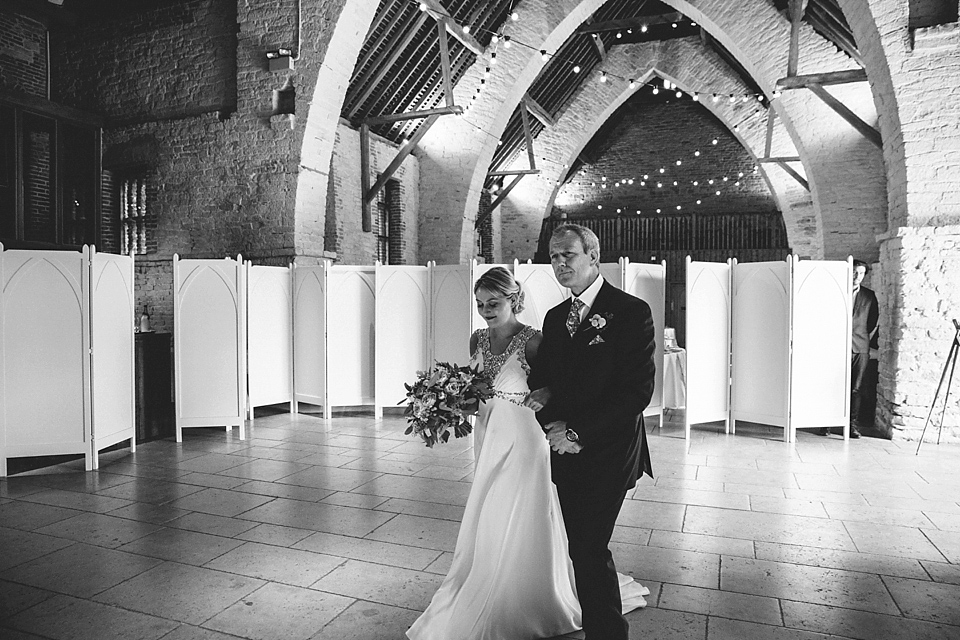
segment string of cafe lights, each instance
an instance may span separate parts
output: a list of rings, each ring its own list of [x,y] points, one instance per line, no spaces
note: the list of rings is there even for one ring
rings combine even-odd
[[[490,44],[494,46],[475,91],[470,98],[470,102],[464,107],[467,111],[482,93],[484,87],[492,72],[492,67],[496,65],[500,45],[509,50],[513,44],[539,53],[543,62],[555,60],[567,64],[574,75],[583,71],[578,63],[560,57],[556,54],[504,34],[502,28],[497,31],[479,28],[490,35]],[[752,92],[742,93],[727,93],[722,91],[704,90],[684,91],[668,80],[664,80],[664,91],[675,91],[675,97],[679,99],[688,94],[693,101],[710,100],[715,103],[725,100],[732,104],[747,104],[753,102],[763,104],[768,101],[765,94]],[[640,81],[636,79],[605,71],[600,72],[599,82],[605,83],[614,81],[625,82],[631,89],[636,88]],[[520,21],[520,15],[511,5],[508,11],[508,19],[513,22]],[[624,33],[633,34],[632,27],[617,32],[616,37],[621,39]],[[652,95],[657,95],[661,89],[655,84],[651,84]],[[782,95],[780,90],[774,90],[771,95],[774,100]],[[468,24],[461,27],[467,35],[473,31]],[[419,2],[420,11],[427,11],[426,3]],[[639,30],[644,33],[648,31],[647,25],[642,25]],[[679,26],[676,21],[670,24],[674,29]]]

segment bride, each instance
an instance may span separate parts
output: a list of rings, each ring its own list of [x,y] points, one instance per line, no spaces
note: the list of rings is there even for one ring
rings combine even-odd
[[[411,640],[522,640],[555,637],[581,628],[581,614],[556,491],[550,477],[549,445],[532,409],[542,408],[536,400],[527,400],[529,364],[535,357],[543,335],[515,318],[523,307],[523,291],[508,270],[496,266],[479,277],[474,288],[478,311],[489,327],[474,332],[470,340],[471,364],[479,366],[492,378],[497,396],[480,407],[473,443],[477,458],[474,477],[449,572],[424,613],[406,633]],[[643,596],[650,592],[627,576],[620,576],[623,613],[646,605]]]

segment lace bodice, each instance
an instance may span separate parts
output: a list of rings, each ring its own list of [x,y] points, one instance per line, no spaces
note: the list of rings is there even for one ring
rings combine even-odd
[[[500,355],[492,352],[489,335],[489,329],[481,329],[476,331],[477,341],[477,348],[472,357],[473,361],[481,365],[483,370],[487,372],[494,384],[495,389],[504,392],[527,392],[526,379],[530,372],[530,368],[526,358],[526,345],[530,338],[536,334],[536,330],[529,326],[524,326],[511,340],[506,349]],[[505,367],[512,357],[516,355],[515,376],[502,376]]]

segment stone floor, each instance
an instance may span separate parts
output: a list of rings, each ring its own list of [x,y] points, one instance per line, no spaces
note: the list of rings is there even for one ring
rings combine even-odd
[[[339,415],[332,420],[268,412],[254,421],[246,441],[212,428],[188,430],[182,445],[162,440],[102,456],[100,472],[84,473],[77,462],[0,480],[0,638],[51,638],[64,640],[157,639],[398,640],[430,599],[449,564],[471,477],[472,452],[466,439],[430,450],[405,435],[401,417],[377,421],[367,415]],[[925,444],[917,457],[915,444],[865,438],[848,443],[801,432],[795,447],[780,442],[780,430],[742,425],[734,437],[710,428],[696,429],[688,449],[676,415],[650,438],[657,481],[645,479],[624,505],[612,546],[618,567],[651,588],[648,608],[630,614],[631,639],[927,639],[960,638],[960,446]]]

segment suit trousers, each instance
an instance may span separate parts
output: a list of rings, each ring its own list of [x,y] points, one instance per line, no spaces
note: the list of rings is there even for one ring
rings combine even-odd
[[[850,415],[851,424],[859,424],[861,403],[861,391],[869,362],[869,353],[853,353],[851,363],[851,392]]]
[[[575,486],[557,486],[558,494],[569,542],[569,553],[573,564],[578,597],[582,611],[582,618],[585,640],[627,640],[628,624],[623,616],[618,579],[609,544],[626,492],[617,488],[604,490],[586,489]]]

